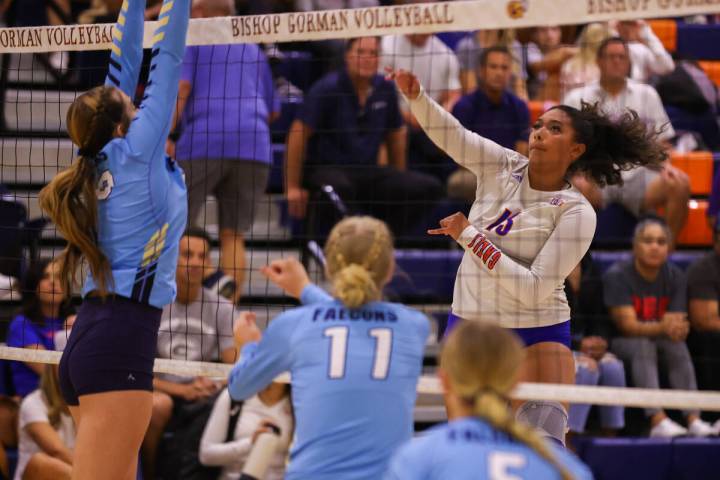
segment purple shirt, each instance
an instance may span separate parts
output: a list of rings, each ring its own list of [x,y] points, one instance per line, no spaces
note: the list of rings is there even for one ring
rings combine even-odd
[[[191,46],[186,48],[181,75],[181,79],[190,82],[192,89],[183,113],[181,123],[181,135],[176,146],[176,160],[211,159],[239,159],[271,163],[271,143],[268,119],[270,114],[279,110],[279,98],[275,95],[270,67],[262,50],[255,44],[238,44],[233,45]]]
[[[23,315],[18,315],[12,321],[9,327],[6,341],[8,346],[21,348],[33,345],[42,345],[47,350],[54,350],[54,334],[62,328],[63,319],[48,318],[44,319],[42,324],[36,324]],[[17,395],[24,396],[38,388],[39,376],[22,362],[12,361],[11,366],[13,384]]]
[[[529,111],[526,103],[521,99],[508,91],[504,92],[499,104],[493,104],[482,90],[478,88],[473,92],[464,96],[455,104],[452,113],[464,127],[506,148],[514,149],[517,141],[528,141],[529,117]]]

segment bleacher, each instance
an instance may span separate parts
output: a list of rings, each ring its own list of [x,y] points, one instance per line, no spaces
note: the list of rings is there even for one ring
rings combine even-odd
[[[42,81],[35,86],[18,77],[3,93],[2,112],[5,126],[0,133],[1,182],[10,189],[8,197],[25,206],[28,220],[41,217],[37,195],[42,186],[73,159],[73,145],[64,133],[66,110],[75,97],[75,90],[52,90]],[[293,234],[293,227],[284,214],[283,177],[284,135],[298,109],[298,99],[291,99],[283,104],[281,117],[274,125],[273,163],[266,197],[256,215],[256,221],[247,235],[248,274],[243,288],[242,305],[257,311],[259,323],[263,324],[294,303],[257,272],[259,268],[275,258],[304,255],[307,244]],[[709,478],[705,474],[719,471],[720,458],[708,450],[711,440],[684,439],[672,441],[655,441],[644,439],[585,440],[578,445],[578,453],[594,470],[598,479],[627,478],[629,465],[636,478],[681,479]],[[447,242],[448,248],[400,248],[396,253],[397,272],[385,291],[390,298],[422,307],[438,324],[448,312],[456,273],[463,251]],[[691,196],[688,221],[679,238],[677,250],[670,256],[672,261],[684,268],[704,253],[712,242],[712,233],[705,218],[715,175],[720,172],[720,152],[693,152],[673,155],[672,163],[691,177]],[[651,25],[669,51],[700,60],[700,65],[720,87],[720,25],[697,26],[680,23],[674,20],[651,21]],[[630,237],[636,220],[620,207],[611,206],[598,214],[598,227],[593,247],[593,258],[603,272],[613,263],[629,256]],[[279,60],[275,70],[305,91],[318,75],[312,60],[306,52],[291,52]],[[417,425],[424,426],[444,419],[445,410],[436,406],[437,399],[421,397],[416,414]],[[45,257],[57,255],[63,241],[52,227],[46,227],[40,235],[38,256]],[[217,214],[213,199],[209,198],[204,224],[214,240],[212,258],[216,263],[219,255],[217,240]],[[0,333],[6,326],[18,302],[0,302]],[[432,339],[428,344],[426,362],[429,368],[435,364],[438,344]],[[530,101],[531,122],[551,105]],[[455,44],[465,33],[440,36],[449,44]],[[320,266],[313,264],[313,275],[320,276]]]

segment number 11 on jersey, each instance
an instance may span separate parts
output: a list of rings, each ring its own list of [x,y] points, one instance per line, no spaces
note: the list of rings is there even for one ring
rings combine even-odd
[[[330,339],[328,375],[330,379],[340,379],[344,378],[347,355],[349,327],[343,326],[331,327],[325,329],[323,335]],[[373,357],[373,365],[371,373],[371,377],[375,380],[383,380],[387,378],[390,366],[390,356],[392,348],[392,329],[388,328],[373,328],[368,331],[368,336],[375,338],[375,349]]]

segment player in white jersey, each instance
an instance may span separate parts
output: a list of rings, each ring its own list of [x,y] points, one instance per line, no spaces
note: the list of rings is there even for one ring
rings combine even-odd
[[[456,278],[450,325],[458,319],[494,321],[515,331],[524,341],[527,353],[521,376],[521,381],[574,384],[574,362],[570,348],[570,310],[563,290],[564,280],[580,261],[588,249],[595,231],[596,217],[592,206],[567,180],[572,173],[583,173],[600,185],[613,185],[621,182],[621,171],[640,165],[658,168],[666,156],[653,131],[649,131],[632,111],[613,122],[598,112],[597,106],[584,104],[580,110],[562,105],[546,111],[531,128],[528,158],[463,128],[459,122],[428,97],[413,74],[402,70],[388,73],[409,101],[412,113],[433,141],[458,163],[478,176],[476,196],[468,219],[459,212],[440,221],[440,227],[428,233],[451,236],[466,250]],[[535,425],[551,437],[563,443],[567,422],[567,407],[555,402],[528,402],[516,405],[518,417]]]

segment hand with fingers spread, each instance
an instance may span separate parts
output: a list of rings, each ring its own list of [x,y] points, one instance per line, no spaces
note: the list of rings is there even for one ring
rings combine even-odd
[[[241,350],[244,345],[248,343],[261,341],[262,335],[256,323],[256,313],[248,311],[243,311],[238,315],[233,331],[235,344],[238,350]]]
[[[430,229],[426,232],[431,235],[446,235],[451,237],[455,240],[458,239],[465,228],[471,224],[462,212],[457,212],[439,221],[440,228]]]
[[[272,282],[282,289],[294,298],[299,299],[303,289],[311,282],[303,265],[295,258],[284,259],[276,260],[261,269],[261,273],[267,277]]]
[[[416,76],[411,72],[401,69],[395,70],[390,67],[385,67],[386,76],[386,80],[390,81],[394,81],[397,87],[408,99],[413,100],[419,96],[421,89],[420,84]]]

